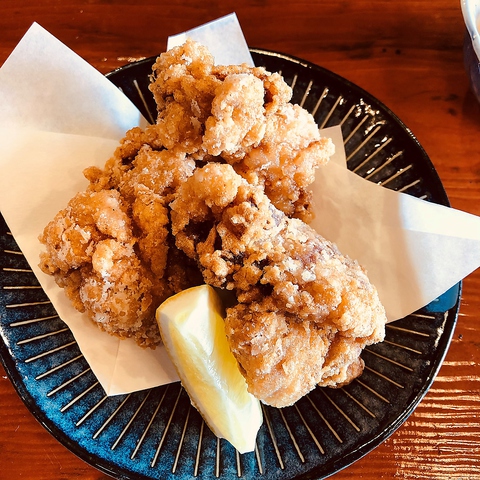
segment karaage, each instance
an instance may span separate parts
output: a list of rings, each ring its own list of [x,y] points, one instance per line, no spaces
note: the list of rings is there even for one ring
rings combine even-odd
[[[347,382],[361,372],[360,352],[365,346],[383,340],[386,316],[375,289],[358,263],[341,254],[335,245],[323,238],[301,220],[288,217],[274,206],[260,186],[250,184],[233,170],[229,164],[211,164],[199,169],[179,188],[171,205],[172,230],[178,247],[198,262],[206,283],[235,292],[238,304],[228,309],[225,324],[231,348],[245,377],[251,393],[266,403],[276,406],[290,405],[319,384],[333,386]]]
[[[164,136],[162,140],[166,148],[180,150],[200,160],[226,162],[251,183],[261,185],[275,206],[290,216],[301,218],[307,221],[311,218],[311,194],[308,188],[314,180],[315,170],[328,161],[335,149],[331,139],[322,137],[318,127],[312,115],[300,106],[291,104],[292,90],[278,73],[269,73],[263,68],[253,68],[246,65],[226,66],[215,66],[213,57],[206,48],[192,41],[188,40],[185,44],[161,55],[153,67],[153,79],[150,88],[154,95],[158,108],[157,124],[163,127]]]
[[[290,104],[291,90],[279,74],[271,74],[264,69],[241,66],[216,66],[206,48],[191,41],[161,55],[154,66],[151,88],[158,106],[158,117],[155,125],[130,130],[103,168],[91,167],[83,171],[90,184],[86,191],[77,195],[45,229],[39,240],[46,246],[41,258],[41,270],[54,276],[58,284],[63,287],[76,308],[85,312],[104,329],[121,337],[132,336],[143,346],[155,346],[160,340],[154,321],[153,309],[168,296],[203,280],[195,262],[176,247],[170,226],[170,203],[175,197],[176,191],[198,167],[211,162],[230,163],[250,182],[264,188],[275,204],[289,215],[306,219],[310,214],[310,194],[308,190],[316,168],[327,161],[334,149],[330,139],[322,138],[312,116],[300,107]]]
[[[251,392],[265,403],[276,406],[291,405],[317,385],[340,386],[360,374],[364,366],[359,354],[365,346],[384,339],[385,312],[364,270],[306,224],[312,215],[310,187],[317,168],[327,162],[334,150],[332,140],[322,137],[312,115],[297,105],[291,104],[292,90],[278,74],[246,66],[217,66],[207,49],[190,41],[160,56],[154,64],[151,87],[159,111],[155,125],[130,130],[104,168],[90,167],[84,173],[89,182],[87,190],[76,195],[46,227],[40,239],[46,248],[41,257],[41,269],[54,277],[78,310],[83,311],[104,330],[121,337],[133,337],[140,345],[153,347],[161,341],[153,312],[165,298],[190,286],[204,282],[235,294],[235,301],[228,309],[225,324],[228,340]]]

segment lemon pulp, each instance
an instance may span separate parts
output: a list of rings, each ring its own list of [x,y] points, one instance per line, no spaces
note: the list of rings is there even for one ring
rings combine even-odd
[[[248,392],[246,383],[238,368],[238,364],[229,347],[224,328],[223,309],[220,298],[214,289],[207,285],[200,285],[181,292],[169,298],[157,308],[156,317],[164,343],[171,359],[177,370],[179,377],[193,404],[201,414],[207,424],[216,435],[229,441],[241,454],[254,450],[257,433],[263,421],[260,402]]]

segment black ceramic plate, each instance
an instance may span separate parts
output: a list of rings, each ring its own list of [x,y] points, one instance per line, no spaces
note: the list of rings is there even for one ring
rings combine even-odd
[[[227,441],[217,439],[190,405],[189,399],[179,383],[126,395],[107,397],[82,356],[74,339],[40,287],[2,218],[0,228],[0,354],[6,370],[19,394],[34,416],[61,442],[82,459],[118,479],[175,479],[200,478],[291,479],[322,478],[333,474],[366,454],[382,442],[401,425],[421,400],[433,381],[447,350],[456,322],[460,293],[460,285],[431,305],[387,327],[386,341],[364,350],[365,370],[362,376],[344,388],[334,390],[318,388],[291,407],[282,409],[264,407],[265,421],[259,433],[255,452],[239,455]],[[253,49],[252,54],[257,65],[281,72],[294,91],[293,100],[312,112],[320,126],[342,125],[349,168],[365,178],[393,189],[446,205],[448,201],[440,181],[428,157],[410,131],[382,104],[366,92],[342,78],[315,65],[277,53]],[[109,79],[125,92],[150,120],[155,116],[155,105],[147,89],[153,58],[126,66],[108,75]]]

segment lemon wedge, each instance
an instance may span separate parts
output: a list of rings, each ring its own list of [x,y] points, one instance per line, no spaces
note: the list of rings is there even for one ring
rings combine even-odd
[[[157,308],[156,317],[164,344],[193,405],[200,413],[214,434],[229,441],[240,453],[253,452],[258,431],[263,421],[262,410],[259,401],[247,391],[247,386],[244,378],[239,371],[237,362],[230,350],[224,329],[223,308],[220,298],[215,290],[206,284],[183,291],[169,298]]]

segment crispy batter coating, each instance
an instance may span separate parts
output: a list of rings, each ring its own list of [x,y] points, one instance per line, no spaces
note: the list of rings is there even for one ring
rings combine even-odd
[[[156,347],[161,341],[154,315],[159,304],[171,295],[202,281],[196,265],[176,248],[170,231],[169,204],[176,189],[194,170],[195,162],[183,154],[165,150],[159,142],[156,127],[152,126],[144,130],[136,128],[128,132],[122,142],[104,168],[90,167],[84,172],[90,184],[87,190],[76,195],[45,228],[40,240],[46,248],[41,255],[40,267],[46,273],[53,275],[58,285],[63,288],[77,310],[84,312],[104,330],[121,338],[132,337],[143,347]]]
[[[231,163],[236,171],[251,183],[261,185],[275,206],[290,216],[301,218],[307,221],[311,218],[311,196],[308,188],[314,180],[315,169],[327,162],[335,150],[331,139],[322,138],[312,115],[302,108],[291,104],[292,91],[279,74],[267,72],[264,68],[253,68],[246,65],[234,66],[215,66],[213,58],[206,48],[190,40],[183,45],[161,55],[153,67],[154,80],[150,86],[158,106],[157,124],[163,127],[165,133],[164,144],[168,149],[179,149],[199,159]]]
[[[301,220],[289,218],[272,204],[261,187],[251,185],[236,173],[229,164],[209,164],[194,173],[179,189],[172,204],[172,229],[178,247],[198,262],[206,282],[217,287],[234,290],[238,304],[227,310],[226,330],[232,350],[238,361],[252,393],[266,403],[276,406],[290,405],[319,384],[333,386],[349,381],[360,372],[359,356],[364,346],[383,340],[386,317],[376,291],[358,263],[341,254],[336,246],[319,235]]]
[[[359,356],[364,346],[384,339],[385,312],[363,269],[306,225],[311,216],[310,186],[317,168],[326,163],[333,152],[332,140],[322,138],[313,117],[303,109],[290,103],[292,92],[280,75],[247,66],[216,66],[208,50],[193,42],[189,42],[161,55],[154,64],[151,89],[158,105],[157,124],[130,130],[103,168],[91,167],[83,172],[90,183],[86,191],[77,194],[47,226],[39,239],[45,246],[40,265],[43,271],[53,276],[78,310],[83,311],[104,330],[121,338],[132,337],[142,346],[155,347],[161,340],[153,313],[161,302],[174,293],[203,282],[235,293],[235,303],[227,309],[226,330],[230,345],[252,393],[266,403],[279,407],[292,404],[317,385],[340,386],[360,374],[364,366]]]
[[[122,336],[133,336],[142,346],[159,342],[159,336],[154,324],[150,320],[159,299],[153,290],[163,292],[165,285],[153,277],[149,270],[141,263],[134,250],[135,239],[132,222],[127,212],[127,208],[119,193],[114,190],[104,190],[99,192],[83,192],[76,195],[69,203],[46,227],[39,240],[45,245],[46,251],[42,253],[40,266],[44,272],[53,275],[57,283],[64,288],[67,295],[79,311],[86,311],[92,319],[104,330]]]
[[[192,41],[161,55],[154,66],[151,88],[158,106],[158,118],[155,125],[130,130],[104,168],[90,167],[83,172],[90,184],[86,192],[78,194],[45,229],[40,239],[46,248],[41,259],[41,269],[54,276],[78,309],[85,312],[105,330],[121,337],[132,336],[142,345],[155,346],[160,340],[154,326],[153,309],[171,294],[203,281],[195,262],[176,247],[171,233],[169,204],[175,197],[176,191],[193,173],[197,166],[210,162],[231,163],[249,182],[263,187],[274,203],[289,215],[307,218],[311,214],[308,187],[313,181],[315,169],[327,160],[333,149],[331,141],[321,137],[312,116],[299,107],[290,104],[291,90],[279,74],[271,74],[264,69],[241,66],[216,66],[207,49]]]

